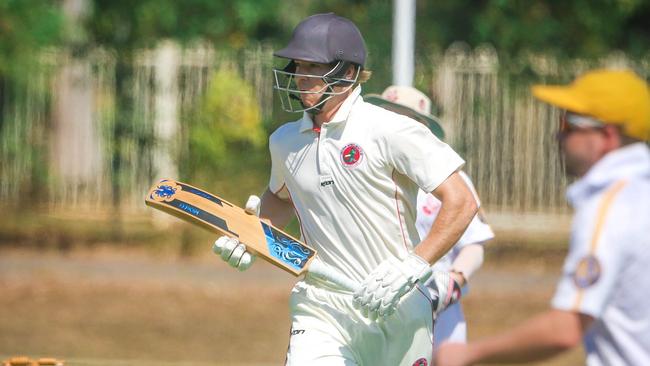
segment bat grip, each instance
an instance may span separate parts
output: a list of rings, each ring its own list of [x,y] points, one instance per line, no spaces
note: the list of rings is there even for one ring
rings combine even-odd
[[[340,286],[346,290],[351,292],[355,292],[359,288],[359,284],[349,278],[337,270],[327,265],[317,258],[315,258],[309,266],[308,271],[312,274],[316,275],[325,279]]]

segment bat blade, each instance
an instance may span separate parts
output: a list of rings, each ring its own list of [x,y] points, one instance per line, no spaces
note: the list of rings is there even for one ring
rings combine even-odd
[[[145,198],[145,202],[148,206],[158,209],[217,234],[234,237],[247,246],[247,248],[262,258],[295,276],[303,274],[315,257],[317,251],[255,216],[247,213],[241,208],[213,194],[187,184],[170,179],[164,179],[153,185]]]

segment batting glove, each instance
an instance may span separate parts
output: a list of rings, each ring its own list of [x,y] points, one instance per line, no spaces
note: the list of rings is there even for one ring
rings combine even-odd
[[[457,282],[450,276],[449,272],[443,271],[434,271],[432,276],[426,285],[429,290],[432,297],[434,317],[437,318],[439,314],[451,305],[457,302],[461,296],[461,288]]]
[[[382,319],[392,314],[395,310],[401,298],[406,294],[412,290],[419,281],[425,281],[430,277],[432,272],[430,264],[420,257],[414,254],[410,254],[407,258],[401,261],[393,258],[384,261],[373,271],[368,276],[363,282],[360,287],[353,295],[353,303],[355,308],[359,309],[364,316],[372,320]]]
[[[222,236],[215,241],[212,249],[214,253],[218,255],[231,266],[241,271],[248,269],[252,265],[256,258],[254,254],[248,251],[243,243],[240,243],[237,239],[226,236]],[[245,210],[247,213],[259,216],[260,206],[261,201],[259,197],[251,195],[248,200],[245,206]]]

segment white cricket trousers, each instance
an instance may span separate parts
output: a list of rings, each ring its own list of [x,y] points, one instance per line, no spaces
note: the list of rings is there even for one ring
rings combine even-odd
[[[395,313],[383,321],[375,322],[369,320],[353,307],[352,294],[333,288],[324,281],[308,274],[305,279],[297,283],[292,291],[290,299],[290,309],[292,325],[286,364],[292,366],[350,366],[354,365],[421,366],[430,366],[433,350],[433,322],[431,301],[426,290],[417,287],[402,299]]]

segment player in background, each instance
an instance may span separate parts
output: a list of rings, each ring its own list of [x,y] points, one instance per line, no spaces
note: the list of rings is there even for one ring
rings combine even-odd
[[[458,172],[465,162],[449,147],[418,122],[363,101],[360,84],[371,75],[365,68],[366,52],[364,40],[356,25],[347,19],[330,13],[314,15],[303,20],[295,29],[287,47],[274,53],[287,66],[274,70],[276,88],[287,111],[302,112],[302,117],[279,127],[271,136],[269,142],[272,165],[269,185],[261,200],[260,216],[283,228],[296,213],[300,225],[302,241],[318,250],[318,260],[361,284],[353,293],[310,273],[295,285],[290,298],[292,328],[286,360],[287,365],[427,365],[431,363],[433,318],[431,294],[419,285],[432,275],[431,266],[447,252],[459,238],[477,211],[477,202]],[[433,193],[442,201],[442,207],[430,234],[421,240],[415,227],[417,192],[420,188]],[[213,249],[232,266],[243,269],[250,265],[252,256],[243,244],[229,238],[218,238]],[[448,298],[447,288],[440,288],[436,296]]]
[[[484,250],[484,245],[494,238],[494,233],[486,221],[481,208],[459,240],[450,251],[433,265],[433,271],[449,272],[451,280],[455,282],[449,285],[460,287],[464,296],[468,291],[467,284],[471,276],[483,264]],[[412,87],[404,86],[390,86],[380,95],[367,94],[363,97],[365,101],[385,108],[412,118],[424,124],[440,139],[444,139],[444,132],[437,120],[431,113],[431,100],[422,92]],[[443,341],[467,342],[467,325],[458,298],[450,298],[448,303],[440,302],[441,308],[448,307],[436,316],[434,331],[434,347],[438,347]],[[421,238],[426,237],[434,222],[440,209],[440,201],[433,194],[419,190],[417,200],[417,214],[416,227]],[[480,202],[476,191],[469,177],[462,171],[458,171],[472,191],[476,200]],[[436,288],[441,284],[432,284],[430,279],[426,285]]]
[[[436,366],[465,365],[490,362],[525,362],[547,359],[584,341],[587,365],[650,365],[650,180],[650,150],[646,142],[650,139],[650,95],[647,83],[630,71],[595,70],[585,74],[566,86],[536,86],[532,89],[534,97],[562,109],[558,137],[565,160],[566,172],[580,178],[568,187],[567,196],[575,211],[572,227],[570,247],[550,310],[498,335],[466,344],[444,343],[436,355]]]

